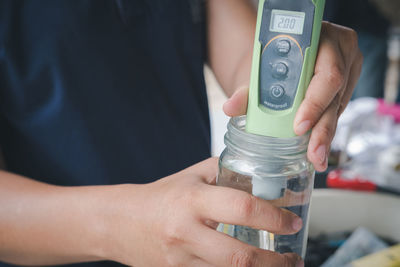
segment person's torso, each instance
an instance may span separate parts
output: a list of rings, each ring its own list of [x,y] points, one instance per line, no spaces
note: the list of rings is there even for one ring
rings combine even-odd
[[[203,75],[203,65],[206,57],[203,0],[198,0],[72,1],[11,1],[0,1],[0,144],[8,170],[45,182],[62,185],[79,185],[133,183],[147,183],[180,170],[208,157],[210,153],[210,134],[206,92]],[[92,263],[91,266],[111,266]]]

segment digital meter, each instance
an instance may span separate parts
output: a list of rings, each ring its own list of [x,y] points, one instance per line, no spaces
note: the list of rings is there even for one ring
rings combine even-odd
[[[293,125],[294,118],[304,96],[313,74],[320,34],[325,0],[259,0],[256,34],[254,47],[247,116],[246,131],[255,134],[282,138],[295,136]]]

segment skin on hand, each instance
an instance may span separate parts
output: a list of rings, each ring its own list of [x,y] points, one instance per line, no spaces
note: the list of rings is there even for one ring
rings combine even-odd
[[[266,201],[245,192],[225,187],[218,187],[214,185],[218,167],[217,158],[211,158],[173,175],[142,187],[139,192],[130,192],[129,185],[111,199],[107,199],[112,205],[113,215],[110,219],[109,248],[105,249],[109,253],[106,257],[129,265],[142,266],[271,266],[302,266],[303,262],[297,254],[280,254],[250,246],[227,235],[216,231],[217,222],[248,226],[282,234],[292,234],[298,231],[302,226],[301,219],[291,212],[274,206]],[[132,198],[141,200],[141,205],[137,205]]]
[[[27,266],[50,266],[73,263],[104,260],[112,260],[136,267],[159,266],[167,267],[172,266],[267,266],[302,266],[303,262],[297,254],[280,254],[250,246],[216,230],[217,222],[248,226],[281,234],[294,234],[302,228],[302,220],[292,212],[277,207],[267,201],[256,197],[246,192],[225,187],[215,186],[218,163],[217,158],[211,158],[175,174],[149,184],[129,184],[106,186],[92,186],[70,187],[49,185],[17,175],[0,171],[0,261]]]
[[[357,34],[354,30],[327,22],[323,22],[318,53],[316,61],[314,74],[307,91],[304,100],[300,106],[295,118],[294,125],[294,130],[297,135],[304,135],[308,130],[312,129],[308,150],[308,157],[317,171],[322,171],[326,170],[328,164],[327,160],[329,153],[331,143],[335,133],[338,119],[350,100],[352,93],[360,75],[363,58],[358,46]],[[248,87],[237,90],[229,100],[225,103],[223,108],[225,113],[229,116],[237,116],[246,114],[248,91]]]

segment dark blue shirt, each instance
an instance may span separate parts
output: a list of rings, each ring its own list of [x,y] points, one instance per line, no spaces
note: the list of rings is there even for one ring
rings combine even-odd
[[[204,10],[202,0],[68,1],[32,1],[2,0],[0,4],[0,144],[8,170],[47,183],[70,186],[129,183],[148,183],[178,171],[210,156],[210,133],[207,100],[203,75],[203,65],[206,59]],[[94,263],[89,266],[114,266],[109,263]]]

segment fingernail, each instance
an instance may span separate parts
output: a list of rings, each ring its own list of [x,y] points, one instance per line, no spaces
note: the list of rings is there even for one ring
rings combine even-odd
[[[324,162],[324,168],[326,169],[328,166],[328,157],[326,154]]]
[[[301,218],[297,218],[292,222],[292,226],[293,230],[298,231],[302,228],[302,220]]]
[[[303,260],[299,260],[298,262],[297,260],[296,267],[304,267],[304,261]]]
[[[320,164],[323,164],[326,160],[326,146],[324,145],[320,145],[316,151],[316,154],[318,158]]]
[[[226,100],[223,104],[223,110],[225,111],[226,108],[230,99]]]
[[[296,130],[296,132],[300,135],[304,134],[309,130],[311,123],[311,121],[307,120],[305,121],[304,121],[297,125]]]
[[[232,100],[235,96],[237,93],[236,91],[231,97],[227,99],[223,105],[224,106],[228,104],[228,103],[232,101]]]
[[[229,99],[232,99],[233,98],[240,93],[241,90],[236,90]]]

